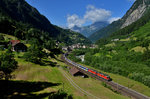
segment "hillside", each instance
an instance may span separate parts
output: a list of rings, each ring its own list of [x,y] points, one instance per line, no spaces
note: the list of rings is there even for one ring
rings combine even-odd
[[[72,30],[80,33],[86,37],[88,37],[94,33],[94,32],[98,31],[98,30],[103,28],[107,26],[109,23],[107,22],[103,22],[99,21],[101,22],[96,22],[90,25],[82,27],[75,26],[72,28],[70,29]]]
[[[1,0],[0,3],[0,17],[1,15],[0,24],[0,32],[2,33],[6,33],[11,35],[15,35],[14,31],[15,32],[18,31],[23,33],[16,33],[18,34],[20,39],[24,39],[25,38],[28,31],[32,28],[34,28],[39,30],[46,33],[42,33],[48,37],[48,36],[52,38],[61,42],[63,42],[67,44],[78,43],[82,43],[80,42],[86,43],[90,43],[90,41],[86,38],[80,34],[78,33],[67,30],[65,30],[56,26],[51,24],[49,20],[44,16],[39,13],[35,8],[31,6],[24,0]],[[75,38],[72,38],[73,37]],[[71,43],[68,43],[69,42]]]
[[[90,50],[86,51],[85,56],[85,64],[89,64],[94,67],[102,70],[116,74],[122,75],[128,77],[132,79],[140,82],[150,87],[149,80],[150,82],[150,15],[149,17],[150,14],[147,14],[147,15],[136,22],[130,25],[125,28],[118,31],[108,38],[102,39],[97,42],[98,45],[99,43],[99,47],[98,49]],[[143,22],[144,24],[144,25],[142,24]]]
[[[150,1],[148,0],[136,0],[134,4],[132,6],[123,17],[119,20],[115,22],[114,22],[106,27],[97,31],[90,36],[89,39],[95,42],[96,41],[101,38],[107,37],[111,35],[112,33],[117,31],[118,30],[123,28],[133,23],[139,19],[144,15],[145,15],[145,14],[149,9]]]
[[[108,37],[101,39],[95,43],[99,45],[99,47],[95,49],[89,49],[80,51],[74,53],[82,53],[82,55],[85,54],[85,61],[82,63],[89,65],[90,65],[95,68],[116,74],[118,74],[129,78],[140,82],[144,84],[149,87],[150,87],[150,40],[150,10],[148,9],[142,17],[135,22],[119,30],[117,30]],[[117,21],[112,24],[114,24],[120,21]]]
[[[62,62],[58,56],[55,60],[54,58],[49,61],[52,64],[46,65],[40,65],[29,62],[27,62],[24,60],[17,57],[21,57],[23,54],[24,53],[19,53],[19,54],[14,52],[15,56],[16,54],[16,59],[18,62],[19,67],[11,74],[16,76],[12,79],[8,81],[6,81],[0,80],[0,85],[2,85],[0,91],[1,98],[15,98],[35,99],[35,98],[42,99],[40,98],[49,99],[48,97],[59,91],[57,90],[63,90],[62,93],[57,95],[60,96],[62,97],[60,98],[53,98],[56,99],[65,99],[67,98],[61,98],[66,96],[65,95],[71,95],[71,97],[73,97],[73,99],[90,99],[93,98],[89,95],[85,95],[85,94],[81,92],[82,91],[71,84],[70,79],[84,90],[85,90],[95,96],[105,99],[116,99],[116,97],[119,99],[129,99],[128,97],[118,94],[115,93],[109,89],[103,86],[101,81],[96,80],[92,78],[85,78],[87,79],[77,76],[79,77],[74,77],[71,75],[70,75],[65,63]],[[64,73],[68,75],[66,76],[70,78],[68,80],[64,74]],[[61,94],[66,94],[64,95],[61,96]],[[9,88],[9,90],[6,89]],[[72,99],[72,98],[68,98],[71,99]]]

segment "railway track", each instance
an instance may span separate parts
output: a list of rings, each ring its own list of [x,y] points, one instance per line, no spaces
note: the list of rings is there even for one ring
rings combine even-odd
[[[65,59],[63,55],[62,56],[61,58],[67,65],[75,67],[79,70],[81,71],[79,72],[81,72],[88,75],[89,76],[96,78],[96,79],[104,82],[108,85],[112,87],[113,89],[122,94],[126,96],[128,96],[134,99],[150,99],[150,97],[144,95],[140,93],[126,87],[112,81],[107,81],[103,79],[98,77],[99,76],[96,76],[93,74],[83,70],[77,67],[72,64],[71,64],[67,61]]]
[[[70,83],[71,85],[85,95],[86,95],[94,99],[100,99],[100,98],[88,92],[77,85],[67,74],[67,72],[66,74],[60,66],[59,68],[60,70],[64,76]]]

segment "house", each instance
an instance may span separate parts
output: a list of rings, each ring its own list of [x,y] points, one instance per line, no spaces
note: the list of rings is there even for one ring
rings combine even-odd
[[[67,51],[68,51],[68,47],[62,47],[62,50]]]
[[[110,40],[113,41],[119,41],[121,39],[112,39],[114,40]]]
[[[8,43],[12,46],[12,51],[22,52],[26,52],[27,50],[27,46],[22,43],[18,40],[12,40]]]

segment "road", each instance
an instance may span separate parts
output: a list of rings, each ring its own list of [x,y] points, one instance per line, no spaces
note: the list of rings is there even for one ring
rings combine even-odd
[[[144,95],[140,93],[126,87],[112,81],[107,81],[103,79],[96,76],[95,75],[81,69],[71,64],[67,61],[65,60],[63,54],[61,58],[62,58],[62,59],[67,65],[76,67],[76,68],[80,70],[80,72],[81,72],[95,78],[98,80],[102,81],[109,85],[115,90],[124,95],[131,97],[135,99],[150,99],[150,97]]]

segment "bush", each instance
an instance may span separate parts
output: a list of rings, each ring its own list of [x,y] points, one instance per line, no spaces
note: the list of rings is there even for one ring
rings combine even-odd
[[[31,62],[40,64],[42,62],[42,58],[45,57],[45,53],[42,51],[43,49],[40,45],[40,43],[35,39],[34,38],[32,46],[29,47],[27,52],[25,53],[23,57],[24,57],[26,61],[30,61]]]
[[[0,35],[0,41],[4,41],[5,40],[3,36],[4,35]]]
[[[137,72],[131,74],[130,73],[129,78],[133,79],[137,81],[142,81],[143,77],[145,76],[144,73],[135,73]]]
[[[150,76],[146,76],[142,78],[142,82],[146,85],[150,87]]]
[[[13,72],[16,68],[17,70],[18,65],[16,64],[18,64],[14,57],[13,53],[12,52],[10,47],[8,50],[0,55],[0,72],[1,70],[4,74],[4,76],[5,80],[9,80],[7,79],[11,78],[11,72]]]
[[[61,90],[57,90],[59,91],[56,93],[51,94],[49,97],[49,99],[73,99],[72,95],[68,95],[65,91]]]

